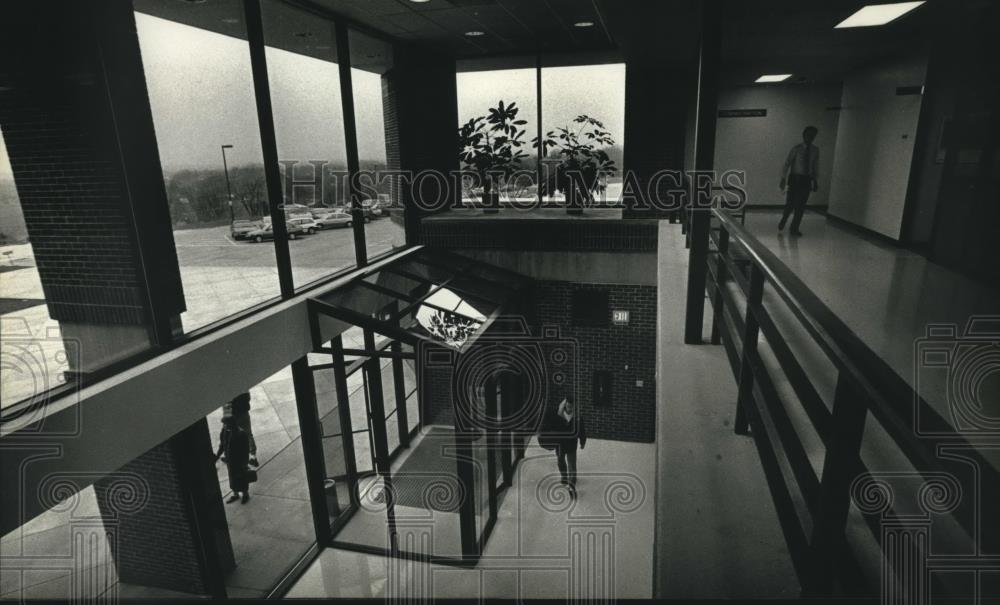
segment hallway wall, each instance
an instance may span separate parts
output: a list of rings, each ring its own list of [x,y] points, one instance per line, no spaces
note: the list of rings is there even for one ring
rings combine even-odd
[[[846,78],[844,84],[830,194],[829,214],[896,240],[900,237],[922,95],[897,95],[897,87],[924,85],[926,71],[926,57],[911,57],[863,69]]]
[[[760,117],[718,118],[716,129],[715,169],[720,171],[741,170],[747,172],[747,205],[784,205],[784,195],[778,187],[781,169],[791,147],[802,140],[802,130],[809,125],[816,126],[820,132],[815,143],[820,151],[820,167],[819,190],[810,197],[809,206],[826,206],[829,202],[830,184],[837,137],[839,115],[835,108],[840,105],[842,87],[838,84],[791,84],[787,85],[759,85],[727,89],[720,92],[718,110],[749,109],[767,109],[767,116]]]

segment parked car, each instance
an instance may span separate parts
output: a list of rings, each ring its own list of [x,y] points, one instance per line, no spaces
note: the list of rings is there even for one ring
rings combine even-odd
[[[306,235],[310,235],[322,229],[322,227],[310,216],[297,216],[299,217],[289,218],[287,222],[288,225],[299,227]]]
[[[273,224],[267,223],[260,228],[247,234],[246,239],[259,243],[268,240],[274,240]],[[286,227],[288,234],[288,238],[292,240],[296,239],[301,235],[305,234],[305,230],[300,226],[286,223]]]
[[[245,220],[236,220],[231,223],[231,237],[235,240],[243,240],[247,238],[247,234],[261,228],[261,224],[257,221]]]
[[[366,223],[378,217],[371,205],[371,200],[367,200],[362,203],[362,209],[364,220]],[[352,209],[348,206],[337,206],[330,209],[335,212],[340,212],[352,217]]]
[[[310,212],[313,218],[317,220],[321,217],[329,214],[338,210],[339,208],[324,206],[316,206],[310,208]]]
[[[373,220],[383,216],[383,211],[379,201],[369,200],[371,199],[362,201],[362,206],[366,220]]]
[[[337,227],[345,227],[349,228],[354,224],[350,214],[342,210],[333,210],[317,217],[316,221],[321,229],[327,229]]]
[[[311,214],[311,208],[301,204],[284,204],[279,207],[284,210],[286,217],[301,216],[305,215],[307,216]]]

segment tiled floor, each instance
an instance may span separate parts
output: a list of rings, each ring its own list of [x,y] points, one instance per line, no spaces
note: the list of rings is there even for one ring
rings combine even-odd
[[[773,212],[752,212],[747,214],[747,228],[801,278],[810,289],[872,349],[912,386],[919,386],[921,395],[945,417],[951,416],[947,384],[933,369],[915,364],[915,353],[930,324],[953,325],[960,339],[973,316],[1000,317],[1000,290],[990,288],[934,263],[915,253],[863,235],[814,213],[807,213],[802,224],[803,237],[794,237],[777,232],[778,214]],[[985,380],[979,401],[987,407],[982,411],[993,418],[1000,416],[1000,380]],[[993,334],[994,342],[1000,335]]]
[[[553,454],[532,444],[519,466],[513,486],[506,491],[485,555],[475,569],[464,569],[356,553],[339,549],[326,549],[290,590],[286,597],[415,598],[562,598],[650,598],[652,577],[653,479],[655,445],[589,440],[586,449],[580,452],[579,498],[575,501],[569,500],[560,484]]]
[[[661,220],[658,259],[658,291],[660,315],[658,319],[657,430],[656,536],[655,595],[664,598],[694,599],[798,598],[799,588],[752,438],[733,434],[732,422],[735,410],[736,384],[721,346],[683,344],[688,257],[680,227]]]
[[[658,550],[662,555],[661,595],[674,597],[794,596],[798,591],[751,441],[731,433],[736,386],[721,346],[679,346],[681,335],[669,322],[661,322],[659,386],[670,389],[660,419],[660,471],[659,508]],[[952,418],[946,382],[915,362],[920,341],[930,323],[953,324],[960,335],[970,317],[1000,313],[999,294],[908,251],[865,236],[815,214],[806,215],[801,238],[777,234],[777,213],[756,212],[748,214],[747,228],[777,255],[852,331],[947,418]],[[838,372],[772,289],[765,288],[764,304],[787,343],[829,408]],[[825,450],[788,380],[784,378],[764,338],[759,345],[764,364],[772,369],[776,390],[817,476],[821,475]],[[869,415],[861,450],[862,459],[871,472],[905,476],[915,470],[883,428]],[[676,234],[661,231],[660,272],[660,304],[664,310],[684,305],[668,285],[683,292],[684,245],[669,246]],[[852,550],[865,561],[873,587],[879,584],[880,554],[858,509],[851,507],[847,530]],[[978,383],[981,411],[996,418],[1000,401],[1000,381]],[[947,533],[949,518],[936,520],[935,548],[952,547],[957,532]],[[721,571],[708,582],[691,581],[700,569],[702,578],[712,569]],[[673,545],[678,541],[699,545],[680,554]],[[984,448],[980,453],[996,462],[997,449]],[[669,497],[686,489],[689,499],[674,501]],[[976,495],[977,490],[966,484],[965,494]],[[899,497],[896,506],[913,506]],[[725,378],[715,372],[724,367]]]

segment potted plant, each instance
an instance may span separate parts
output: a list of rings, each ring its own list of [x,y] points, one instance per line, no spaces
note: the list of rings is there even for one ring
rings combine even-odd
[[[580,115],[574,121],[574,125],[547,132],[542,143],[542,153],[545,158],[550,147],[557,150],[558,161],[555,165],[553,174],[541,184],[543,195],[551,194],[553,190],[562,192],[566,195],[567,213],[580,214],[585,206],[594,203],[594,194],[606,190],[606,179],[617,174],[617,167],[604,149],[615,146],[615,141],[600,121],[586,115]]]
[[[507,105],[501,100],[497,107],[489,109],[488,115],[474,118],[459,128],[459,154],[465,168],[474,171],[478,176],[483,188],[484,213],[495,213],[499,211],[499,201],[500,189],[504,179],[520,168],[522,159],[528,155],[521,149],[526,143],[523,139],[526,132],[522,127],[528,122],[517,119],[519,109],[514,102]]]

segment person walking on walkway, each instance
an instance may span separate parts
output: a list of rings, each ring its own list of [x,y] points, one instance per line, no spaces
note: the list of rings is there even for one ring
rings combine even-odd
[[[577,442],[582,450],[585,446],[586,436],[583,420],[578,416],[573,401],[564,398],[556,410],[557,420],[557,433],[558,437],[556,447],[557,463],[561,476],[561,483],[567,486],[572,497],[576,498],[577,470]]]
[[[232,493],[225,503],[232,503],[239,499],[244,505],[249,499],[249,484],[255,480],[254,475],[256,471],[251,471],[248,466],[249,462],[249,437],[244,429],[239,426],[233,416],[223,417],[223,428],[219,450],[216,454],[216,460],[223,456],[227,467],[229,482]]]
[[[813,126],[809,126],[803,130],[803,142],[794,146],[790,151],[783,166],[780,184],[780,189],[786,193],[786,201],[783,214],[779,224],[779,231],[783,230],[789,217],[793,215],[790,232],[795,236],[801,236],[800,225],[807,202],[811,192],[818,191],[818,181],[819,150],[813,143],[818,133],[818,129]]]
[[[251,401],[250,393],[246,392],[237,396],[230,402],[231,414],[235,419],[237,425],[241,427],[248,436],[249,444],[249,464],[254,467],[260,466],[257,459],[257,448],[252,429],[250,413]]]

